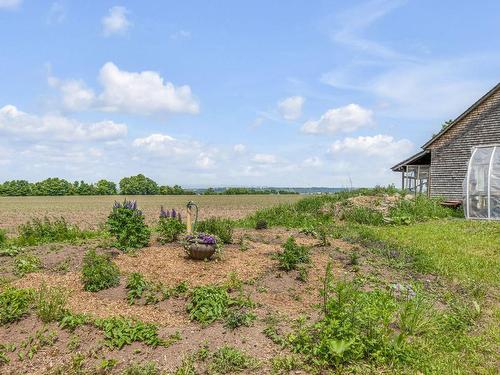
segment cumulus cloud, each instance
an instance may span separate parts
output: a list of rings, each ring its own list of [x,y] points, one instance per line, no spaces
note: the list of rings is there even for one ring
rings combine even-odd
[[[348,137],[342,140],[338,140],[333,143],[330,148],[330,151],[335,154],[355,154],[368,156],[385,157],[394,157],[395,161],[403,155],[407,155],[413,149],[413,145],[408,139],[395,140],[393,136],[387,135],[380,134],[373,136]]]
[[[119,139],[126,136],[127,132],[127,126],[122,124],[111,121],[103,121],[91,123],[84,123],[56,114],[49,114],[40,116],[29,114],[19,110],[14,105],[6,105],[0,109],[0,133],[5,133],[23,139],[41,139],[70,142],[75,141],[103,141]]]
[[[282,100],[278,104],[278,109],[282,117],[286,120],[292,121],[298,119],[302,114],[302,107],[304,103],[305,99],[300,96],[293,96]]]
[[[113,63],[109,62],[102,66],[99,73],[99,80],[103,88],[102,92],[97,94],[81,80],[62,80],[52,76],[47,77],[49,85],[56,88],[60,91],[63,105],[66,110],[79,111],[90,109],[108,112],[118,112],[148,115],[156,113],[188,113],[195,114],[199,112],[199,106],[191,92],[191,88],[187,85],[175,87],[172,82],[165,82],[159,73],[153,71],[131,72],[122,70]]]
[[[0,0],[0,9],[14,9],[18,8],[21,5],[22,1],[23,0]]]
[[[323,166],[323,162],[319,157],[315,156],[314,157],[310,157],[305,159],[302,163],[302,166],[305,167],[319,167]]]
[[[355,131],[361,128],[368,127],[374,123],[372,111],[364,108],[356,104],[349,104],[349,105],[342,107],[330,109],[321,116],[319,120],[308,120],[302,127],[302,131],[306,133],[335,133],[342,132],[346,133]]]
[[[171,82],[164,82],[164,80],[158,73],[153,71],[133,72],[121,70],[112,62],[108,62],[101,68],[99,78],[104,90],[99,98],[104,110],[111,111],[129,112],[143,114],[150,114],[157,112],[198,113],[199,107],[192,95],[190,87],[186,85],[177,87]]]
[[[259,154],[255,154],[252,160],[257,163],[262,164],[273,164],[277,162],[277,158],[276,155],[272,154],[268,154],[260,153]]]
[[[127,15],[129,12],[125,7],[119,6],[115,6],[109,9],[109,14],[102,18],[102,22],[103,32],[105,36],[116,35],[121,35],[125,34],[127,30],[132,26],[131,22],[127,19]]]

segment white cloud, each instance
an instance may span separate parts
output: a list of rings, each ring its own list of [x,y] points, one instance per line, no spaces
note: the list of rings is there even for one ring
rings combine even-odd
[[[204,169],[210,169],[214,167],[215,165],[215,161],[209,154],[202,152],[198,157],[196,164],[199,168]]]
[[[364,108],[356,104],[350,104],[343,107],[330,109],[322,115],[319,120],[310,120],[305,123],[302,128],[302,131],[308,133],[325,133],[352,132],[364,127],[369,127],[374,123],[372,111]]]
[[[47,17],[47,24],[50,24],[61,23],[65,20],[66,16],[66,10],[64,5],[57,1],[53,2],[49,10]]]
[[[0,9],[14,9],[18,8],[21,5],[22,1],[23,0],[0,0]]]
[[[265,154],[261,153],[263,154],[255,154],[252,160],[257,163],[262,164],[273,164],[277,162],[277,159],[275,155],[273,154]]]
[[[348,137],[342,140],[338,140],[333,143],[330,148],[330,152],[334,154],[353,154],[361,156],[389,157],[396,161],[409,154],[413,149],[413,145],[408,139],[395,140],[392,136],[380,134],[379,135],[371,136]]]
[[[240,153],[240,154],[245,152],[246,150],[246,146],[243,144],[235,144],[233,147],[233,151],[236,153]]]
[[[115,6],[109,9],[109,14],[102,18],[102,22],[103,32],[105,36],[109,36],[115,34],[119,35],[123,35],[131,26],[131,22],[127,19],[127,15],[129,12],[125,7],[119,6]]]
[[[305,159],[302,163],[302,166],[305,167],[319,167],[323,166],[324,163],[323,162],[319,157],[315,156],[314,157],[310,157]]]
[[[91,109],[109,112],[117,112],[150,115],[156,113],[188,113],[195,114],[199,112],[199,106],[191,92],[191,88],[187,85],[175,87],[172,82],[165,82],[159,73],[152,71],[132,72],[121,70],[111,61],[102,66],[99,73],[99,80],[103,87],[103,91],[98,95],[81,80],[61,80],[52,76],[47,77],[49,85],[56,88],[61,92],[62,102],[65,109],[76,111]]]
[[[109,111],[129,112],[143,114],[151,114],[156,112],[199,113],[199,107],[192,95],[190,87],[186,85],[182,86],[176,87],[170,82],[165,83],[162,77],[155,71],[131,72],[120,70],[115,64],[108,62],[101,68],[99,78],[104,90],[99,98],[104,110]]]
[[[124,137],[127,133],[127,126],[122,124],[111,121],[103,121],[91,123],[84,123],[56,114],[49,114],[41,116],[32,115],[21,111],[12,105],[7,105],[0,109],[0,131],[22,139],[41,139],[70,142],[77,141],[101,141],[112,140]]]
[[[292,121],[298,119],[302,114],[302,107],[304,103],[305,99],[300,96],[293,96],[282,100],[278,104],[278,109],[282,117],[286,120]]]

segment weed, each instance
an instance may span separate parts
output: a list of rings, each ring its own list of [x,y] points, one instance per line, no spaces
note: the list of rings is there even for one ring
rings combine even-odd
[[[40,258],[35,255],[31,254],[23,254],[15,257],[14,263],[14,274],[21,277],[29,273],[38,271],[41,267],[41,262]]]
[[[160,371],[157,366],[158,365],[154,362],[147,362],[139,364],[134,364],[130,365],[124,369],[123,374],[124,375],[159,375]]]
[[[283,246],[283,251],[276,254],[279,264],[279,268],[288,271],[296,269],[298,264],[303,263],[309,263],[310,261],[309,249],[307,247],[298,245],[293,237],[289,237]]]
[[[141,248],[148,245],[151,233],[150,230],[145,223],[142,211],[138,210],[135,201],[129,201],[125,200],[123,204],[115,202],[112,211],[108,217],[106,224],[109,231],[116,239],[116,247],[124,251]]]
[[[140,273],[135,272],[130,274],[127,280],[126,288],[129,289],[127,296],[130,305],[134,304],[136,299],[141,299],[144,291],[148,288],[148,284],[144,278]]]
[[[94,249],[87,251],[84,257],[82,271],[82,280],[86,291],[96,292],[105,289],[119,285],[120,275],[118,267],[105,255],[98,255]]]
[[[431,306],[423,296],[421,291],[417,291],[416,295],[412,298],[405,301],[399,311],[399,319],[398,324],[402,334],[407,335],[419,335],[426,331],[430,324],[431,320],[429,314],[431,310]]]
[[[383,215],[381,212],[371,208],[365,207],[360,207],[357,206],[346,209],[343,214],[343,219],[349,222],[352,222],[360,224],[375,225],[381,225],[385,223]]]
[[[183,358],[182,362],[179,367],[177,367],[173,374],[174,375],[197,375],[196,369],[194,365],[194,360],[193,356],[185,356],[187,357]]]
[[[425,221],[431,219],[464,216],[451,208],[443,207],[440,199],[430,198],[424,195],[419,195],[413,199],[402,199],[398,201],[397,205],[390,210],[390,218],[394,224],[408,224],[416,222]]]
[[[217,236],[224,244],[231,244],[232,240],[233,231],[235,223],[229,219],[212,217],[197,223],[196,228],[198,232],[206,233]]]
[[[352,266],[356,266],[359,265],[359,254],[358,250],[354,249],[349,253],[349,257],[348,264]]]
[[[227,315],[225,319],[225,327],[233,330],[239,327],[244,326],[248,327],[252,325],[253,321],[256,319],[256,315],[254,313],[243,310],[230,310]]]
[[[280,319],[275,315],[268,315],[264,320],[266,326],[263,331],[264,335],[268,338],[274,343],[278,345],[283,346],[286,344],[286,340],[280,335],[278,330],[278,326]]]
[[[67,313],[60,319],[60,323],[59,324],[61,328],[66,329],[66,328],[70,330],[71,331],[73,331],[78,327],[88,323],[91,322],[91,318],[88,315],[84,314],[73,314],[69,312],[65,312]]]
[[[329,246],[330,244],[329,239],[328,239],[330,235],[329,232],[330,232],[330,228],[329,224],[321,223],[316,227],[315,234],[316,234],[316,238],[320,241],[319,246],[324,246],[322,247]]]
[[[255,229],[257,230],[261,230],[269,228],[268,227],[268,223],[267,221],[263,219],[258,219],[255,225]]]
[[[35,307],[37,315],[44,323],[50,323],[48,322],[58,321],[63,318],[66,313],[66,308],[65,308],[67,297],[67,291],[58,287],[50,287],[43,283],[42,285],[35,295]]]
[[[54,267],[54,271],[61,273],[64,273],[62,274],[69,272],[70,265],[71,263],[71,259],[68,257],[60,262]]]
[[[307,282],[309,275],[309,267],[305,265],[301,264],[302,265],[297,266],[298,274],[296,279],[302,282]]]
[[[6,244],[8,239],[7,236],[6,231],[4,229],[0,229],[0,247],[1,247]]]
[[[17,289],[9,287],[0,292],[0,324],[5,324],[14,322],[19,320],[28,313],[33,297],[33,291],[29,289]]]
[[[24,248],[12,244],[8,244],[3,247],[0,247],[0,256],[8,256],[13,257],[24,251]]]
[[[231,292],[232,291],[241,291],[243,286],[243,282],[235,271],[231,271],[227,276],[227,280],[225,284],[226,289]]]
[[[41,328],[43,329],[38,330],[32,335],[31,335],[25,340],[20,344],[20,349],[18,353],[18,358],[22,361],[27,358],[28,358],[30,361],[39,350],[45,347],[54,345],[58,338],[56,332],[50,331],[46,328]]]
[[[70,337],[67,345],[69,350],[71,351],[75,351],[81,346],[81,342],[79,336],[75,335],[71,335]]]
[[[294,355],[286,355],[282,356],[276,356],[271,359],[271,365],[272,373],[278,375],[285,374],[302,369],[303,365],[302,361],[298,357]]]
[[[236,373],[248,369],[255,369],[259,366],[257,360],[234,347],[228,346],[223,346],[213,353],[211,360],[208,366],[208,374],[223,374]]]
[[[119,362],[115,359],[110,358],[112,359],[103,358],[100,363],[99,365],[99,369],[102,370],[106,371],[106,372],[114,368],[115,368],[118,363]]]
[[[224,316],[229,303],[229,296],[227,292],[224,288],[215,286],[200,286],[194,288],[191,293],[190,300],[187,306],[187,310],[191,320],[195,320],[199,322],[203,325],[207,325]]]

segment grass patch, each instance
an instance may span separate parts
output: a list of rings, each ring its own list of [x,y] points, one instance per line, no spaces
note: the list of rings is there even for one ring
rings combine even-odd
[[[18,237],[14,240],[18,245],[25,246],[31,246],[54,242],[75,242],[78,240],[94,237],[99,233],[85,230],[81,230],[78,226],[69,224],[63,217],[54,219],[50,219],[47,217],[42,218],[44,219],[34,218],[18,227]]]
[[[207,369],[208,374],[214,375],[219,374],[228,374],[237,373],[249,369],[256,369],[259,364],[257,360],[236,348],[229,346],[223,346],[213,353],[212,357]]]
[[[45,284],[43,284],[37,292],[35,296],[35,308],[37,316],[45,323],[56,321],[58,321],[63,318],[66,313],[67,292],[63,288],[57,287],[50,287]]]
[[[232,239],[235,222],[232,220],[224,218],[211,217],[200,222],[196,224],[196,231],[213,235],[217,236],[224,244],[228,244],[232,243]]]

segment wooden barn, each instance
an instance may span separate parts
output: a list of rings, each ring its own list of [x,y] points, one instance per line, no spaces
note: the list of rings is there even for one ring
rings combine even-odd
[[[492,186],[494,190],[500,178],[500,82],[453,121],[445,127],[422,146],[422,151],[406,159],[392,167],[393,171],[402,173],[402,188],[412,192],[425,193],[430,196],[441,197],[447,200],[462,200],[468,194],[469,190],[478,195],[477,201],[482,202],[481,193],[490,199]],[[470,161],[473,154],[477,160],[478,166],[470,167]],[[465,181],[468,177],[473,178],[468,186]],[[492,193],[497,194],[496,189]],[[497,202],[498,209],[500,202]]]

